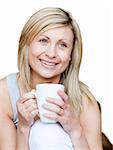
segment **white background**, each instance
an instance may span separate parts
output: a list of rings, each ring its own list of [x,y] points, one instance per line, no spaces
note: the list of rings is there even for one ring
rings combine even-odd
[[[30,0],[5,0],[0,3],[0,79],[10,73],[17,71],[17,50],[19,37],[22,29],[24,25],[29,18],[33,13],[39,9],[47,6],[60,7],[70,11],[73,15],[77,21],[80,27],[83,39],[83,58],[80,75],[80,79],[87,84],[92,92],[96,98],[100,102],[102,109],[102,130],[108,137],[113,144],[113,91],[112,93],[113,85],[113,70],[112,66],[113,62],[112,58],[113,52],[112,50],[113,46],[111,41],[113,33],[113,25],[112,4],[110,0],[79,0],[34,0],[36,1]]]

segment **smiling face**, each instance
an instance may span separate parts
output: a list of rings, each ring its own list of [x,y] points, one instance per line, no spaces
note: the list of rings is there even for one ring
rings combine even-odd
[[[29,46],[28,53],[28,58],[29,64],[31,68],[31,74],[32,78],[36,78],[34,80],[37,82],[49,81],[50,82],[59,82],[61,73],[63,73],[68,66],[71,57],[71,53],[73,45],[73,34],[71,29],[70,26],[65,26],[67,27],[58,27],[50,29],[46,31],[41,34],[36,36],[30,44]]]

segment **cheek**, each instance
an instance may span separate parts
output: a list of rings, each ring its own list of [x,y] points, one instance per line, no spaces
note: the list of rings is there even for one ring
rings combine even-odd
[[[32,64],[36,59],[38,55],[38,50],[34,47],[29,47],[28,52],[28,60],[29,64]]]
[[[28,50],[29,54],[30,55],[35,56],[38,55],[36,56],[40,55],[41,51],[42,53],[42,48],[40,47],[38,43],[33,41],[30,45],[29,48],[29,52]]]
[[[61,64],[63,71],[67,68],[69,64],[70,58],[71,57],[70,54],[66,54],[61,56],[62,63]]]
[[[35,51],[34,51],[30,49],[28,51],[28,59],[29,63],[34,59],[32,58],[36,57]]]
[[[62,54],[61,57],[62,62],[67,64],[68,63],[69,63],[71,56],[71,54],[69,53],[65,53],[67,54]]]
[[[28,52],[28,57],[36,57],[40,55],[42,51],[41,50],[40,48],[36,46],[31,46],[33,47],[29,47]]]

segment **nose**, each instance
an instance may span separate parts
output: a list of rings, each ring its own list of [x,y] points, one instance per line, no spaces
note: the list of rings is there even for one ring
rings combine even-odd
[[[50,45],[46,50],[46,56],[48,56],[50,58],[56,58],[57,57],[56,46],[54,45]]]

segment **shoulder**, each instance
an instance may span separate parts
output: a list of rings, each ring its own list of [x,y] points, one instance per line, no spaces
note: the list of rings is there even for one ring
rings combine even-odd
[[[82,93],[82,111],[96,111],[100,114],[99,106],[97,100],[96,99],[90,91],[87,92],[89,93]]]
[[[81,89],[82,93],[82,107],[80,116],[81,124],[82,124],[84,129],[89,132],[92,131],[96,130],[100,131],[101,129],[101,112],[100,110],[96,99],[93,95],[85,85],[83,85],[82,89],[81,87],[82,91]]]
[[[90,91],[88,87],[83,83],[81,82],[80,86],[82,95],[82,109],[83,113],[85,111],[93,111],[93,110],[98,112],[100,115],[100,111],[99,107],[98,102],[94,96]]]
[[[4,114],[6,114],[10,116],[11,118],[12,114],[12,111],[10,99],[8,92],[7,84],[7,80],[5,76],[4,78],[0,79],[0,114],[6,115]]]
[[[82,91],[82,108],[80,116],[80,120],[82,128],[83,128],[85,135],[89,143],[94,146],[95,145],[99,145],[100,148],[102,144],[101,141],[102,141],[101,136],[101,112],[98,105],[97,101],[93,95],[89,90],[88,88],[87,88]],[[94,141],[96,142],[93,142]]]
[[[82,124],[84,129],[87,130],[94,127],[95,125],[98,126],[99,129],[101,129],[101,113],[100,108],[96,99],[92,93],[90,91],[88,87],[89,86],[87,86],[82,82],[80,80],[80,87],[82,99],[82,103],[80,117],[81,124]]]
[[[98,103],[96,99],[93,95],[89,90],[87,87],[86,88],[85,87],[83,91],[82,89],[82,105],[81,116],[83,121],[84,119],[84,118],[89,120],[90,121],[93,119],[91,118],[95,119],[95,123],[96,121],[100,121],[100,116],[101,114]]]
[[[10,99],[8,93],[7,86],[7,82],[6,77],[2,79],[0,79],[0,142],[1,140],[0,145],[0,149],[9,149],[9,147],[13,147],[11,148],[12,150],[15,146],[16,132],[14,124],[12,120],[12,110],[10,102]]]

